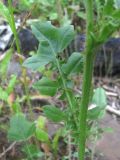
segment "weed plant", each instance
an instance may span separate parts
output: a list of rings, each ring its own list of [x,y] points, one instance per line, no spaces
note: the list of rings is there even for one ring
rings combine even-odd
[[[92,88],[92,83],[93,67],[94,61],[97,51],[102,44],[108,40],[113,33],[119,29],[120,25],[120,9],[114,0],[107,0],[103,1],[99,0],[85,0],[84,4],[86,11],[85,17],[86,19],[86,44],[85,51],[81,53],[77,52],[71,54],[71,55],[67,61],[62,61],[59,57],[74,38],[75,34],[73,25],[65,25],[58,28],[52,25],[51,22],[44,22],[38,21],[31,24],[32,31],[38,40],[39,44],[37,54],[27,59],[22,65],[33,70],[39,70],[43,72],[43,76],[40,80],[33,84],[33,88],[39,91],[42,95],[54,96],[58,93],[60,94],[59,99],[63,100],[67,102],[66,108],[63,110],[57,106],[53,105],[49,105],[43,106],[44,115],[49,119],[55,122],[64,122],[66,128],[74,140],[78,149],[78,160],[85,160],[85,148],[86,140],[91,130],[91,125],[89,125],[89,122],[93,122],[98,120],[105,109],[106,105],[106,100],[105,91],[101,88],[97,88],[94,92]],[[46,119],[44,116],[40,116],[37,120],[32,122],[27,120],[24,114],[20,110],[16,113],[10,118],[10,127],[8,131],[8,136],[9,140],[14,141],[26,141],[32,137],[38,140],[46,143],[51,146],[54,150],[56,156],[56,149],[60,132],[57,133],[56,140],[54,138],[53,143],[50,143],[49,136],[45,129]],[[74,94],[74,84],[71,77],[73,77],[78,74],[82,73],[82,69],[83,71],[82,96]],[[34,155],[40,157],[43,156],[39,150],[37,146],[31,146],[25,145],[24,151],[29,154],[29,159],[33,159]],[[59,73],[56,79],[51,78],[51,75],[55,72]],[[94,104],[96,107],[89,110],[88,108],[90,104]],[[5,16],[8,11],[4,8]],[[46,65],[48,65],[47,72],[46,69]],[[97,11],[95,16],[94,11]],[[14,13],[10,12],[11,16]],[[34,149],[34,154],[32,152]]]

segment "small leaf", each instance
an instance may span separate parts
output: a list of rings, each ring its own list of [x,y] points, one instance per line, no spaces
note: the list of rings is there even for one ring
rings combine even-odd
[[[0,15],[2,15],[9,23],[11,27],[12,25],[10,13],[7,7],[1,2],[0,3]]]
[[[44,112],[47,118],[55,122],[59,122],[65,120],[65,114],[58,108],[54,106],[50,105],[45,105],[47,106],[44,106],[43,110],[44,108]]]
[[[8,50],[5,56],[1,62],[0,60],[0,76],[6,76],[7,71],[9,63],[11,58],[12,52],[11,48],[10,50]]]
[[[17,78],[16,75],[12,75],[7,88],[6,91],[9,95],[13,90],[16,83]]]
[[[36,70],[43,67],[50,62],[49,56],[41,55],[43,56],[36,54],[38,55],[35,55],[29,58],[24,61],[23,66],[29,68],[33,70]]]
[[[7,101],[9,96],[5,90],[3,90],[0,86],[0,100],[2,100]]]
[[[78,73],[83,70],[83,56],[78,52],[76,52],[72,54],[69,58],[67,64],[64,64],[62,67],[62,71],[67,75],[74,73]]]
[[[103,117],[105,109],[105,108],[107,105],[106,95],[104,89],[100,88],[97,88],[94,93],[92,100],[92,103],[96,106],[92,109],[88,110],[88,116],[87,114],[88,119],[90,119],[94,120],[99,118],[99,119]]]
[[[37,90],[39,90],[39,92],[45,95],[47,95],[54,96],[56,93],[58,89],[59,85],[57,81],[53,81],[45,77],[42,78],[42,79],[35,83],[34,83],[33,87]]]
[[[102,110],[100,107],[95,107],[95,108],[88,110],[87,118],[90,119],[94,120],[98,119],[100,114],[101,114]]]
[[[54,55],[53,57],[51,49],[47,42],[43,41],[45,42],[41,42],[41,44],[39,46],[37,53],[37,55],[35,55],[27,59],[23,64],[23,66],[24,66],[33,70],[36,70],[43,67],[47,64],[51,62],[54,62]]]
[[[107,104],[107,101],[105,92],[103,88],[97,88],[94,93],[92,101],[93,105],[94,103],[95,105],[100,107],[101,108],[105,108]]]
[[[37,146],[32,144],[30,145],[26,144],[28,145],[25,145],[22,149],[23,152],[27,155],[28,159],[28,160],[32,158],[32,159],[36,158],[40,157],[39,158],[43,156],[44,155],[43,152],[40,151],[37,147]]]
[[[36,122],[37,127],[43,129],[45,129],[46,119],[47,118],[43,116],[39,116],[39,117]]]
[[[63,128],[59,128],[61,129],[58,129],[54,136],[54,137],[52,141],[52,147],[56,153],[57,151],[58,147],[59,148],[58,144],[59,146],[59,138],[62,137],[63,132],[62,134],[63,130]]]
[[[49,16],[50,16],[50,20],[56,20],[58,18],[58,14],[55,12],[51,12]]]
[[[47,131],[46,133],[43,129],[37,128],[36,129],[36,138],[41,141],[44,142],[48,142],[49,141],[49,137]]]
[[[80,12],[80,10],[77,14],[77,16],[85,20],[86,20],[86,14],[84,12]]]
[[[35,133],[35,124],[33,123],[28,121],[23,114],[18,114],[14,115],[12,118],[11,116],[10,123],[10,127],[8,131],[8,139],[12,141],[21,141],[26,140],[30,137]]]
[[[104,43],[111,35],[114,31],[115,30],[117,29],[117,25],[115,28],[115,25],[114,27],[115,23],[114,24],[113,26],[112,23],[108,22],[109,23],[104,24],[101,28],[98,40],[96,40],[100,43]],[[108,19],[108,21],[109,21],[109,20]]]
[[[106,0],[103,10],[104,17],[106,15],[110,16],[108,15],[112,15],[111,14],[114,10],[115,9],[114,6],[114,0]]]

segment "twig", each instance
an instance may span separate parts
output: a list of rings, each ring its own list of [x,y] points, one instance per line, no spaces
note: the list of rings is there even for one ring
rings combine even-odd
[[[114,92],[110,92],[106,91],[106,95],[109,96],[118,97],[118,94]]]
[[[9,151],[13,148],[16,143],[17,142],[13,142],[5,151],[4,149],[4,152],[0,154],[0,158],[1,158]]]
[[[107,111],[111,113],[116,114],[118,116],[120,116],[120,110],[117,110],[112,107],[109,105],[107,105],[106,110]],[[96,105],[95,104],[91,104],[88,109],[89,110],[90,110],[96,107]]]
[[[113,92],[113,88],[106,85],[101,86],[107,91],[109,91]]]
[[[118,116],[120,116],[120,110],[117,110],[108,105],[107,105],[106,109],[107,111],[117,115]]]

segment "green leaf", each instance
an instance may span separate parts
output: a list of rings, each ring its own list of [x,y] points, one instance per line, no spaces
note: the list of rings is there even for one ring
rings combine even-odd
[[[74,82],[70,80],[66,81],[66,87],[70,89],[73,89],[74,86]]]
[[[55,52],[53,53],[57,54],[63,51],[73,39],[75,34],[74,35],[74,30],[73,26],[70,25],[59,28],[57,28],[50,23],[52,22],[46,22],[44,23],[40,22],[36,22],[31,26],[32,28],[32,30],[36,37],[39,41],[44,41],[48,42],[49,46],[50,45],[52,52]]]
[[[95,107],[95,108],[88,110],[87,117],[89,119],[95,120],[99,118],[99,116],[103,110],[99,107]]]
[[[12,26],[11,23],[12,25],[10,13],[7,7],[1,2],[0,3],[0,15],[1,15],[9,22],[10,26]]]
[[[86,14],[83,12],[79,11],[77,14],[77,16],[85,20],[86,20]]]
[[[101,6],[100,8],[102,8],[101,13],[99,15],[98,26],[100,27],[96,30],[98,30],[99,34],[97,32],[98,37],[97,35],[97,40],[99,43],[97,44],[101,44],[104,43],[118,28],[119,30],[120,24],[120,19],[119,17],[120,13],[120,9],[116,7],[116,3],[115,0],[106,0]]]
[[[87,118],[90,119],[94,120],[97,119],[102,118],[104,114],[105,108],[107,105],[106,95],[104,89],[100,88],[97,88],[94,93],[92,100],[92,104],[96,105],[94,106],[96,107],[89,110],[88,111]]]
[[[14,115],[12,118],[11,116],[10,123],[10,127],[8,131],[8,139],[12,141],[22,141],[26,140],[30,137],[35,133],[35,124],[26,120],[25,116],[22,114],[18,114]]]
[[[6,76],[7,71],[8,67],[12,54],[12,50],[11,49],[7,51],[5,56],[1,62],[0,63],[0,76]]]
[[[58,14],[55,12],[51,12],[49,16],[50,16],[50,20],[56,20],[58,18]]]
[[[16,75],[12,75],[7,88],[6,91],[9,95],[13,90],[16,83],[17,78]]]
[[[115,8],[114,7],[114,0],[106,0],[103,10],[104,17],[106,15],[110,16],[112,12],[113,12]]]
[[[44,106],[43,110],[44,108],[44,112],[47,118],[55,122],[59,122],[65,120],[65,116],[64,112],[63,112],[58,108],[54,106],[50,105],[45,105],[47,106]]]
[[[58,129],[54,136],[53,140],[52,141],[52,146],[53,150],[57,153],[57,151],[59,147],[59,142],[60,136],[61,138],[63,133],[61,132],[63,132],[63,128],[59,128],[61,129]]]
[[[35,55],[29,58],[24,61],[23,66],[29,68],[33,70],[36,70],[40,68],[41,67],[43,67],[50,62],[50,61],[51,60],[46,58],[48,57],[39,55]]]
[[[7,102],[8,97],[8,93],[0,87],[0,100],[6,101]]]
[[[101,108],[105,108],[107,105],[106,93],[105,92],[103,88],[97,88],[94,93],[92,101],[92,103]]]
[[[61,53],[67,46],[72,40],[74,37],[74,31],[73,26],[69,25],[70,26],[66,26],[59,28],[54,27],[50,22],[44,22],[46,23],[39,22],[35,22],[31,27],[33,32],[37,38],[40,42],[40,44],[38,50],[37,55],[34,56],[27,59],[23,64],[23,66],[30,68],[34,70],[39,69],[37,68],[43,67],[47,64],[51,62],[53,63],[56,62],[55,59],[58,53]]]
[[[78,73],[83,70],[83,56],[78,52],[76,52],[72,54],[69,58],[67,64],[64,64],[62,67],[62,71],[67,75],[74,73]]]
[[[21,113],[21,107],[20,103],[16,100],[12,105],[13,106],[10,105],[11,108],[12,106],[11,110],[12,109],[14,113]],[[9,103],[9,102],[8,101],[8,103]]]
[[[41,141],[44,142],[48,142],[49,140],[49,138],[48,133],[43,130],[39,128],[36,128],[36,138]]]
[[[119,18],[120,12],[120,8],[119,10],[115,10],[112,14],[112,18],[115,19],[116,22],[119,23],[120,23],[120,18],[119,20],[120,16]],[[114,25],[116,25],[115,23]]]
[[[18,5],[19,9],[21,12],[24,11],[28,11],[30,8],[32,4],[33,6],[33,2],[35,1],[27,0],[21,0],[17,3],[20,3]]]
[[[58,89],[59,85],[57,81],[53,81],[45,77],[42,78],[42,79],[37,82],[33,84],[33,87],[37,90],[39,90],[39,92],[45,95],[47,95],[54,96],[56,93]]]
[[[22,149],[22,150],[27,156],[27,160],[31,160],[31,158],[34,159],[34,158],[38,158],[39,156],[39,158],[43,156],[44,155],[43,152],[40,151],[37,147],[37,146],[32,144],[30,145],[26,144],[28,145],[25,145]]]
[[[112,33],[114,33],[117,29],[118,28],[120,27],[120,19],[119,22],[118,20],[116,24],[115,19],[112,21],[108,20],[107,24],[105,21],[105,24],[101,27],[99,37],[98,35],[98,40],[96,40],[100,43],[103,43],[110,37]]]
[[[36,124],[38,128],[45,129],[46,121],[46,117],[42,116],[39,116],[37,120],[36,119]]]
[[[32,68],[30,69],[36,70],[43,67],[47,64],[51,62],[54,62],[54,55],[53,57],[51,49],[48,43],[44,41],[45,42],[41,42],[41,44],[39,46],[37,53],[37,55],[35,55],[27,59],[23,64],[23,66],[27,67],[28,68]]]

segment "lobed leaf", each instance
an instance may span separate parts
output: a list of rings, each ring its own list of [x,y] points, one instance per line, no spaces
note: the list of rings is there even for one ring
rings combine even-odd
[[[57,54],[63,51],[73,39],[75,34],[74,35],[74,30],[73,26],[70,25],[66,26],[65,26],[58,28],[52,25],[51,22],[44,22],[46,23],[39,22],[35,22],[31,27],[33,32],[38,40],[40,41],[44,41],[48,42],[49,46],[50,45],[52,52],[55,52],[53,53]]]

